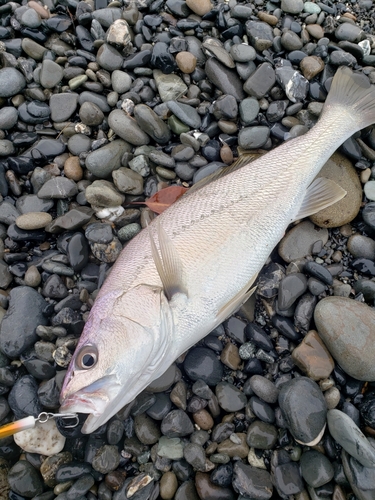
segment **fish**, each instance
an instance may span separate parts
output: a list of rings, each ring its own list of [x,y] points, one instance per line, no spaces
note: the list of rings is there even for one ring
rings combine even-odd
[[[163,374],[176,359],[236,311],[254,292],[257,275],[291,223],[313,214],[343,198],[347,193],[332,180],[316,177],[322,167],[339,146],[353,134],[375,122],[375,89],[365,75],[353,72],[348,67],[340,67],[335,74],[319,120],[305,135],[290,140],[250,163],[235,165],[192,188],[146,227],[125,246],[100,290],[92,308],[66,374],[60,396],[61,412],[88,414],[82,429],[82,433],[92,433],[130,402],[154,380]]]

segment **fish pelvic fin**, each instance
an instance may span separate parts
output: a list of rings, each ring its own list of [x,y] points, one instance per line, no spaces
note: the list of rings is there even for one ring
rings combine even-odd
[[[327,178],[321,177],[314,180],[307,189],[305,197],[297,214],[294,220],[298,220],[310,216],[342,199],[347,193],[343,188],[333,181]]]
[[[371,85],[367,77],[363,74],[355,73],[345,66],[341,66],[337,71],[333,79],[329,93],[325,103],[325,108],[336,106],[347,109],[358,124],[357,131],[375,123],[375,86]]]
[[[173,242],[160,223],[158,217],[155,222],[157,230],[160,254],[151,232],[151,226],[148,227],[151,245],[152,256],[157,270],[163,286],[164,292],[169,301],[174,295],[178,293],[181,293],[187,296],[187,291],[183,284],[183,276],[184,274],[183,265],[176,248]]]

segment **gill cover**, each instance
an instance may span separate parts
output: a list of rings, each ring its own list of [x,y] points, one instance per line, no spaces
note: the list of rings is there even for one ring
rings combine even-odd
[[[160,287],[144,285],[139,285],[125,292],[116,290],[100,296],[95,303],[70,364],[61,393],[61,410],[83,413],[90,413],[82,431],[88,433],[95,430],[128,403],[152,381],[163,373],[167,367],[162,361],[168,348],[171,318],[167,299]]]

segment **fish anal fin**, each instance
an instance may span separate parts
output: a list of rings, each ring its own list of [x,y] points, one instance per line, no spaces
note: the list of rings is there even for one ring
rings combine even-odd
[[[255,275],[242,290],[238,293],[226,304],[220,309],[216,317],[215,324],[221,324],[225,320],[245,303],[256,290],[256,286],[252,288],[252,286],[256,279],[258,275]]]
[[[149,226],[149,232],[152,256],[158,273],[161,280],[166,297],[170,300],[176,293],[181,293],[187,296],[186,290],[183,284],[183,265],[176,248],[171,239],[161,225],[157,218],[156,221],[157,231],[160,253],[159,253]]]
[[[319,177],[314,180],[307,189],[306,194],[299,211],[294,220],[298,220],[314,214],[341,200],[347,193],[343,188],[333,181],[323,177]]]

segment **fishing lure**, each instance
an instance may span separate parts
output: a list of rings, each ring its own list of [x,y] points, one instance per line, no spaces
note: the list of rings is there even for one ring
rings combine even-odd
[[[37,417],[29,416],[24,418],[4,425],[0,427],[0,439],[13,435],[17,433],[25,430],[34,428],[37,423],[45,424],[48,420],[57,418],[68,419],[73,419],[73,422],[65,426],[65,428],[72,428],[76,427],[79,423],[79,419],[77,413],[59,413],[41,412]]]

